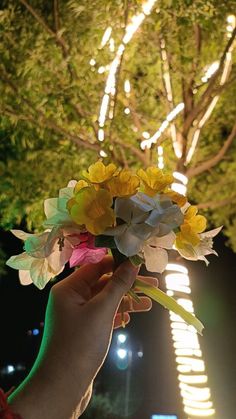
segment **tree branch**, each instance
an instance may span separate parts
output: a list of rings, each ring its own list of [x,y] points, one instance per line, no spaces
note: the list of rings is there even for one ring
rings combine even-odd
[[[58,32],[60,28],[59,11],[59,0],[53,0],[53,10],[54,22],[55,30],[56,34]]]
[[[236,201],[236,195],[231,196],[233,197],[226,198],[222,200],[216,201],[210,201],[196,205],[200,209],[212,209],[219,208],[223,206],[227,205],[234,202],[235,199]]]
[[[134,155],[138,157],[139,160],[143,163],[145,167],[148,165],[146,157],[144,153],[140,150],[131,144],[124,141],[120,140],[116,138],[112,141],[115,143],[131,151]]]
[[[64,56],[67,56],[68,52],[68,48],[63,38],[61,37],[49,27],[45,21],[35,10],[31,5],[30,6],[26,0],[19,0],[19,2],[27,8],[27,9],[38,22],[48,33],[50,35],[55,39],[57,43],[62,49]]]
[[[160,35],[159,40],[159,44],[161,60],[162,65],[161,66],[161,72],[163,83],[164,88],[168,104],[168,108],[169,112],[173,110],[175,105],[173,95],[172,83],[170,71],[170,64],[168,52],[166,48],[165,41],[162,35]],[[178,156],[179,149],[183,150],[182,149],[182,143],[180,144],[178,140],[179,140],[179,136],[177,136],[177,132],[176,125],[174,121],[170,121],[170,133],[171,135],[173,148],[176,156]]]
[[[55,32],[51,29],[45,21],[26,0],[19,0],[20,3],[23,4],[36,20],[48,33],[48,34],[54,38],[58,46],[61,48],[63,57],[64,59],[68,59],[69,55],[69,48],[66,43],[64,39],[57,31]],[[54,0],[54,14],[55,28],[60,26],[59,25],[59,16],[58,1],[60,0]],[[70,64],[71,63],[67,62],[67,66],[68,70],[71,80],[78,77],[74,69]]]
[[[28,114],[27,118],[31,120],[35,125],[39,125],[40,118],[45,124],[49,128],[53,130],[53,131],[66,137],[76,144],[84,147],[90,149],[98,151],[100,149],[98,144],[92,144],[87,141],[82,139],[76,135],[69,132],[62,127],[57,124],[52,118],[48,118],[40,109],[35,108],[35,104],[21,94],[16,84],[10,80],[7,76],[0,74],[0,79],[5,83],[7,83],[20,99],[22,103],[24,103],[27,107],[29,112],[35,114],[35,116]]]
[[[183,132],[184,136],[186,136],[193,122],[199,114],[204,106],[205,106],[205,101],[208,101],[213,91],[219,76],[220,76],[224,67],[224,63],[226,58],[226,56],[232,45],[236,36],[236,28],[232,31],[232,35],[227,44],[221,57],[218,70],[217,70],[211,78],[208,84],[208,86],[200,98],[198,102],[186,118],[184,123]]]
[[[230,134],[226,140],[225,141],[223,145],[216,155],[198,165],[187,170],[186,175],[187,177],[191,178],[200,174],[210,169],[215,166],[221,161],[231,145],[236,135],[236,123],[235,123]]]

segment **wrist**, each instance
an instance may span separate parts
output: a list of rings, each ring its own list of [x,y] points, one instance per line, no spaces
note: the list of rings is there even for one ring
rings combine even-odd
[[[71,417],[76,410],[77,418],[80,413],[79,408],[82,403],[83,399],[88,387],[89,386],[79,382],[72,372],[66,369],[66,365],[62,364],[60,368],[54,364],[48,365],[48,362],[37,363],[37,361],[29,374],[23,382],[13,393],[9,398],[9,403],[13,411],[17,412],[25,419],[42,419],[42,417],[53,419],[63,419]]]

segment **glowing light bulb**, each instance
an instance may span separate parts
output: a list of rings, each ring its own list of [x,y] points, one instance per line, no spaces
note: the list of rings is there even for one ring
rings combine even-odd
[[[126,94],[129,94],[131,90],[131,87],[130,82],[127,78],[124,83],[124,90]]]
[[[102,48],[106,45],[110,38],[112,32],[112,28],[110,27],[111,26],[107,27],[103,35],[101,43],[101,48]]]

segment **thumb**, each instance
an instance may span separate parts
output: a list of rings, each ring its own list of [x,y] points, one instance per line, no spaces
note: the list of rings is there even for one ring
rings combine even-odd
[[[140,267],[135,266],[128,260],[121,264],[115,271],[107,284],[104,288],[101,293],[101,297],[106,299],[108,303],[109,303],[116,309],[122,298],[128,291],[132,286],[134,282],[139,271]]]

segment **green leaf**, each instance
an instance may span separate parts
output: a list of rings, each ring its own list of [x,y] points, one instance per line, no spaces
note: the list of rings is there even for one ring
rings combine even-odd
[[[187,311],[172,298],[159,289],[153,287],[147,284],[144,284],[141,280],[136,280],[134,286],[144,293],[146,295],[166,308],[171,311],[180,316],[184,321],[190,325],[194,326],[198,333],[202,335],[202,331],[204,327],[202,323],[192,314]]]
[[[127,293],[127,295],[128,295],[134,300],[138,303],[140,303],[141,299],[140,298],[134,291],[135,290],[130,289]]]
[[[144,263],[145,262],[144,259],[137,255],[135,255],[130,257],[129,258],[129,259],[133,265],[138,266]]]
[[[95,247],[104,247],[112,249],[115,249],[116,247],[116,245],[113,237],[108,236],[104,235],[100,235],[95,237]]]

